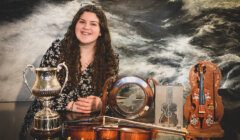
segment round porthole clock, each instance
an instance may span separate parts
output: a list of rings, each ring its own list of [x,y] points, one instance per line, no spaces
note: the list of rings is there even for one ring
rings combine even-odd
[[[127,76],[125,77],[121,77],[114,81],[109,92],[108,97],[108,103],[111,110],[118,115],[124,118],[130,119],[134,119],[143,116],[150,108],[153,102],[153,90],[149,83],[144,80],[141,78],[134,76]]]

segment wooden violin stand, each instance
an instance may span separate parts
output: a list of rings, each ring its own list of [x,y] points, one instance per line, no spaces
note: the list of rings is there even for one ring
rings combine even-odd
[[[186,101],[184,105],[184,116],[189,123],[187,127],[188,133],[186,137],[187,140],[193,140],[202,139],[207,140],[213,138],[219,138],[223,137],[224,133],[223,129],[221,127],[220,123],[223,116],[224,110],[221,96],[218,95],[218,90],[220,83],[221,77],[221,73],[219,68],[214,64],[208,61],[201,61],[191,68],[189,75],[189,79],[191,87],[191,93],[187,96]]]
[[[186,140],[196,140],[200,139],[205,140],[210,140],[212,138],[222,138],[224,134],[224,132],[219,123],[213,124],[211,128],[203,129],[196,129],[190,125],[187,127],[188,133],[185,137]]]

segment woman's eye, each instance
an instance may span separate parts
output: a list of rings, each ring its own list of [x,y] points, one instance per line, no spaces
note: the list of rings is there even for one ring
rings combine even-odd
[[[97,23],[91,23],[92,26],[97,26]]]
[[[79,23],[86,23],[84,21],[80,20],[79,19]]]

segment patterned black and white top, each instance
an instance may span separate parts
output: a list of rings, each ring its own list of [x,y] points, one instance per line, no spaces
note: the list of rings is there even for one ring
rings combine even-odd
[[[80,79],[78,85],[76,86],[71,85],[70,83],[66,83],[66,85],[63,90],[59,97],[54,100],[52,106],[53,104],[53,109],[58,110],[66,110],[66,108],[65,108],[69,102],[74,101],[79,97],[85,97],[91,95],[95,95],[97,96],[93,87],[92,84],[93,67],[91,63],[85,70],[81,72],[81,75],[78,75],[79,79]],[[60,57],[61,50],[60,47],[61,47],[60,40],[57,40],[53,42],[51,47],[48,49],[41,62],[40,67],[57,67],[57,66],[60,62],[61,64],[59,56]],[[63,84],[65,80],[65,73],[60,71],[61,72],[58,75],[59,82]]]
[[[92,64],[90,64],[85,70],[81,72],[81,75],[78,75],[79,79],[80,79],[78,85],[74,86],[67,82],[59,97],[53,100],[51,109],[58,111],[62,111],[66,110],[66,107],[69,102],[74,101],[79,97],[85,97],[90,95],[94,95],[96,94],[91,82],[92,82],[93,68]],[[40,67],[57,67],[60,62],[61,47],[60,40],[55,40],[52,44],[43,57],[40,64]],[[24,119],[24,123],[22,127],[21,134],[19,135],[25,135],[30,127],[32,123],[34,115],[37,112],[41,109],[41,105],[39,101],[35,99],[30,106]],[[59,80],[60,83],[63,84],[65,80],[65,73],[62,69],[58,74],[57,76]]]

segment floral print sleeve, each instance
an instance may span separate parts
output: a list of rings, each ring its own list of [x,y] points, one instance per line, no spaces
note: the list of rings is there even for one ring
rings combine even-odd
[[[40,67],[57,67],[60,62],[60,56],[61,52],[60,49],[61,45],[60,40],[57,40],[53,42],[52,45],[47,51],[43,57],[41,62]],[[68,99],[67,93],[68,94],[72,95],[71,94],[75,93],[75,92],[71,90],[75,90],[74,89],[69,83],[67,83],[62,92],[59,96],[60,97],[55,98],[52,102],[52,109],[55,110],[59,111],[66,110],[67,103],[71,100]],[[65,70],[60,70],[60,71],[57,75],[59,82],[63,85],[66,76],[65,75]]]
[[[77,100],[77,99],[81,93],[80,90],[82,89],[78,86],[75,86],[68,82],[67,82],[65,86],[63,88],[62,93],[60,93],[58,97],[54,98],[52,102],[52,109],[58,111],[66,111],[66,107],[69,102]],[[62,47],[60,41],[61,40],[57,40],[53,42],[52,45],[47,51],[43,57],[42,61],[41,62],[40,67],[56,67],[61,63],[60,58],[61,52],[60,48]],[[58,79],[61,85],[63,86],[63,84],[65,81],[66,74],[65,69],[61,69],[57,74]],[[92,83],[87,83],[89,84],[85,87],[89,87],[91,84]],[[82,85],[84,85],[83,83]],[[84,91],[83,89],[82,91]]]
[[[43,57],[40,64],[40,67],[57,67],[58,63],[59,65],[60,57],[60,40],[55,40],[52,44],[50,48],[47,51]]]

